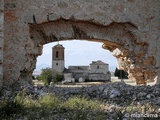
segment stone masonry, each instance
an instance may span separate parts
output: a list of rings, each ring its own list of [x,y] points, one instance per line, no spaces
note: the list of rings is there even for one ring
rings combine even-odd
[[[80,39],[99,42],[103,43],[103,48],[110,50],[117,59],[121,69],[126,69],[129,73],[130,79],[136,80],[138,85],[140,83],[144,84],[148,81],[153,81],[160,82],[160,23],[160,0],[80,0],[10,0],[4,0],[4,24],[3,23],[3,0],[0,0],[0,42],[2,42],[0,51],[0,55],[2,56],[2,49],[4,54],[0,59],[3,59],[0,64],[0,74],[2,74],[2,63],[3,65],[3,81],[3,86],[9,86],[17,82],[24,84],[28,83],[31,79],[32,73],[35,67],[37,57],[42,54],[43,45],[52,42],[63,40]],[[4,35],[4,47],[3,44],[3,33]],[[4,33],[2,30],[3,26],[4,25]]]
[[[4,29],[3,27],[4,23],[3,25],[4,21],[4,16],[3,12],[4,8],[3,0],[0,0],[0,90],[2,88],[3,76],[3,38],[4,40],[3,35],[3,31]]]

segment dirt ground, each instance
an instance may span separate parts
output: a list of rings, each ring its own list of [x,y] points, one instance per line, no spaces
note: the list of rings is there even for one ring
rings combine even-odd
[[[75,87],[90,86],[103,85],[112,83],[117,82],[121,82],[121,80],[115,77],[112,77],[111,80],[111,82],[89,82],[75,83],[70,83],[62,85],[55,85],[57,86],[61,87],[59,86],[68,87]],[[136,85],[134,81],[127,79],[122,80],[127,84],[132,85]],[[44,85],[42,81],[40,81],[34,80],[33,83],[34,81],[34,86],[41,85],[43,86]]]

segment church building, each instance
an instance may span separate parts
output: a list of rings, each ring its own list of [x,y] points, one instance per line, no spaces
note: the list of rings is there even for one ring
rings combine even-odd
[[[55,73],[63,74],[64,76],[64,80],[69,82],[82,81],[80,82],[89,81],[111,81],[111,74],[109,70],[109,66],[108,64],[103,62],[100,60],[96,61],[92,61],[92,63],[88,66],[70,66],[67,68],[65,68],[65,58],[64,60],[65,48],[60,44],[56,44],[52,49],[52,67],[53,75],[57,74]]]

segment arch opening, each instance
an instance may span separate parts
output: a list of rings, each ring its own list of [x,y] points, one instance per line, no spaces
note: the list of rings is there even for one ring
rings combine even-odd
[[[103,62],[108,63],[111,71],[113,71],[115,70],[117,66],[117,62],[116,58],[112,55],[110,51],[102,48],[102,43],[96,42],[92,42],[84,40],[78,40],[74,39],[76,40],[70,40],[58,42],[54,42],[43,45],[43,54],[37,58],[37,65],[36,63],[37,70],[41,70],[39,69],[43,67],[51,67],[51,62],[53,58],[52,51],[52,47],[58,44],[62,44],[65,49],[65,67],[71,66],[72,65],[77,66],[75,65],[82,66],[88,65],[93,61],[102,60]],[[49,64],[46,64],[47,63]]]
[[[87,81],[91,77],[93,77],[93,72],[96,78],[93,80],[96,81],[109,81],[111,80],[110,76],[115,74],[113,74],[117,66],[117,62],[115,57],[109,51],[102,48],[102,43],[86,41],[86,40],[70,40],[68,41],[54,42],[47,44],[43,45],[43,54],[37,58],[37,61],[36,68],[34,71],[34,75],[37,76],[37,73],[40,74],[41,69],[48,68],[52,68],[53,71],[61,71],[62,70],[63,72],[59,74],[69,75],[67,73],[73,74],[72,75],[72,77],[76,78],[76,80],[81,77],[85,78]],[[62,46],[65,48],[64,52],[62,52],[61,51],[61,55],[64,53],[65,55],[64,60],[65,61],[61,62],[61,59],[57,60],[55,55],[56,51],[60,50],[60,48],[58,46],[57,50],[56,47],[57,45]],[[58,70],[61,65],[65,67],[62,68],[65,68],[64,71],[62,69]],[[93,62],[99,64],[94,65]],[[68,80],[72,78],[65,78]],[[51,50],[53,49],[54,51]],[[58,65],[56,64],[59,63]],[[104,72],[107,71],[106,73]],[[54,62],[53,60],[54,58]],[[92,68],[91,66],[92,64]],[[82,73],[83,71],[83,75]],[[91,75],[92,72],[92,76]]]
[[[59,57],[59,53],[60,52],[56,51],[56,56],[57,60]]]
[[[85,40],[103,43],[102,48],[109,50],[117,59],[118,63],[120,69],[127,71],[129,74],[129,78],[133,80],[136,80],[137,84],[146,84],[146,80],[150,79],[154,79],[152,75],[149,76],[145,74],[149,71],[147,71],[147,68],[140,68],[139,66],[143,65],[143,61],[146,53],[144,52],[147,50],[147,46],[149,46],[144,42],[138,42],[136,37],[135,32],[137,28],[136,26],[130,23],[116,23],[114,22],[109,25],[105,26],[87,21],[72,20],[68,20],[60,19],[55,21],[39,24],[31,24],[29,25],[30,29],[30,38],[31,38],[29,42],[31,43],[30,48],[29,50],[27,47],[27,54],[30,53],[34,55],[34,59],[32,56],[32,63],[35,66],[37,56],[42,54],[42,51],[43,45],[49,43],[59,41],[70,40],[74,39]],[[34,68],[31,68],[31,70],[28,70],[33,72]]]

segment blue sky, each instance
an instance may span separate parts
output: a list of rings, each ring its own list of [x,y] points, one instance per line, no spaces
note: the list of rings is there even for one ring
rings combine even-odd
[[[101,60],[106,63],[108,63],[111,68],[112,66],[112,69],[117,66],[117,62],[116,59],[109,51],[102,48],[102,43],[97,42],[93,42],[78,40],[71,40],[67,41],[62,41],[58,43],[60,44],[62,44],[65,48],[65,65],[66,67],[74,65],[88,65],[93,61]],[[47,44],[43,46],[43,53],[42,55],[38,57],[36,66],[37,66],[38,69],[38,66],[47,66],[51,67],[52,61],[52,47],[57,44],[57,42],[52,42],[54,43]]]

